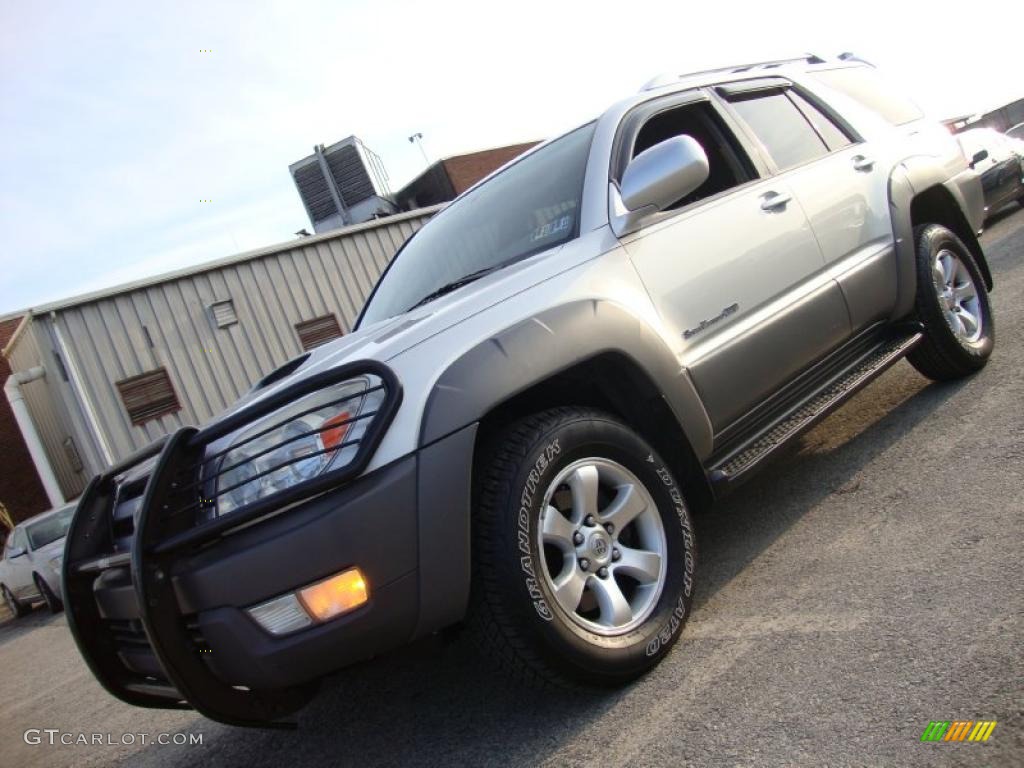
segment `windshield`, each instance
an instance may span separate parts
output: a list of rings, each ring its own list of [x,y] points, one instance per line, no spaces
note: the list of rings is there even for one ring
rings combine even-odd
[[[438,214],[408,242],[381,279],[364,312],[360,327],[404,313],[428,297],[467,277],[515,261],[565,242],[576,236],[585,170],[595,123],[591,123],[560,137],[514,164],[457,200]]]
[[[57,540],[66,536],[69,527],[76,507],[72,505],[64,508],[55,514],[40,521],[26,526],[26,531],[32,551],[37,550]]]

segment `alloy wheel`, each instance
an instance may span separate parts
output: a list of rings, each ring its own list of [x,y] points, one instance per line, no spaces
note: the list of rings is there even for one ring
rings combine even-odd
[[[933,267],[933,283],[946,321],[956,338],[963,343],[972,344],[980,340],[983,329],[983,310],[973,279],[967,267],[957,254],[948,249],[942,249],[936,255]]]
[[[603,635],[623,635],[643,623],[656,606],[664,585],[667,567],[667,540],[660,514],[651,495],[638,478],[623,466],[609,459],[593,457],[576,461],[561,471],[550,484],[545,494],[538,533],[539,543],[543,553],[543,574],[558,605],[574,623],[586,630]]]

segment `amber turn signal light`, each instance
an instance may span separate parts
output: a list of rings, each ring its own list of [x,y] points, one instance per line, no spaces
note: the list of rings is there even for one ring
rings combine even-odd
[[[368,601],[368,586],[359,568],[351,568],[329,578],[298,590],[298,596],[306,612],[316,621],[323,622],[354,610]]]

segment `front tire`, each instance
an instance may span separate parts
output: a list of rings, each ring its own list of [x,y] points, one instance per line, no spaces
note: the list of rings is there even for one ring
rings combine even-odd
[[[925,327],[924,338],[908,355],[908,359],[917,370],[927,377],[938,381],[958,379],[974,373],[984,367],[994,347],[995,331],[991,307],[984,280],[972,254],[954,233],[939,224],[919,226],[914,231],[917,248],[917,281],[916,314]]]
[[[19,602],[4,584],[0,589],[2,593],[3,599],[14,618],[18,618],[22,617],[28,613],[29,607]]]
[[[508,427],[485,446],[476,471],[473,592],[470,623],[484,653],[517,678],[558,684],[611,685],[634,679],[658,663],[677,640],[691,608],[696,550],[689,512],[670,470],[645,441],[615,418],[595,410],[560,407],[531,416]]]

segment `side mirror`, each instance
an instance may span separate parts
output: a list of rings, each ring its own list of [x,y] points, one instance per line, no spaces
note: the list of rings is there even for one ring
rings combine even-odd
[[[665,209],[702,185],[709,177],[709,164],[706,153],[698,142],[690,136],[682,135],[665,140],[643,151],[629,163],[621,179],[620,192],[623,205],[631,213],[644,215],[654,213]]]
[[[989,152],[983,148],[974,154],[970,163],[970,167],[973,169],[977,164],[989,157]]]
[[[26,554],[26,550],[21,547],[16,547],[8,550],[8,557],[12,559],[22,556]]]

